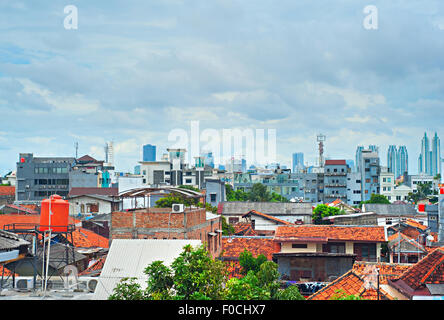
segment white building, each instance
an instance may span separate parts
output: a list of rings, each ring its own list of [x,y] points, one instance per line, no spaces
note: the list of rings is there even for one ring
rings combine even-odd
[[[171,183],[171,163],[167,161],[160,161],[150,162],[140,161],[140,173],[142,177],[142,182],[144,186],[155,185],[163,185]]]

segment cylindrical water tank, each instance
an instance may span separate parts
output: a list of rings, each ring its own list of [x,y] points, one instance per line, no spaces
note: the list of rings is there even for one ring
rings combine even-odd
[[[54,232],[67,232],[69,220],[69,202],[62,199],[62,197],[58,195],[51,195],[50,199],[46,199],[42,200],[41,207],[40,224],[39,231],[45,231],[50,229]],[[50,217],[50,206],[52,214]]]

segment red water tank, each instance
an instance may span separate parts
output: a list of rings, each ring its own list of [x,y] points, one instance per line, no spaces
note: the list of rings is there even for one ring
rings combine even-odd
[[[62,199],[62,197],[58,195],[51,195],[50,199],[46,199],[42,200],[41,204],[40,225],[39,230],[44,231],[49,230],[50,227],[53,232],[66,232],[68,228],[69,218],[69,202]],[[49,214],[51,205],[51,209],[52,215]]]
[[[418,204],[418,212],[425,212],[425,204]]]
[[[440,188],[440,194],[444,194],[444,188]]]

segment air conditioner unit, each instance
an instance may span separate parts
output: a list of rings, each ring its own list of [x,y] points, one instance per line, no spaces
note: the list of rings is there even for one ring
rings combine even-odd
[[[184,204],[173,204],[172,207],[172,212],[175,213],[179,213],[184,212]]]
[[[97,287],[98,281],[98,279],[89,279],[87,282],[87,288],[89,292],[94,292],[96,287]]]
[[[17,277],[15,280],[15,288],[21,290],[30,290],[34,287],[33,278],[31,277]]]

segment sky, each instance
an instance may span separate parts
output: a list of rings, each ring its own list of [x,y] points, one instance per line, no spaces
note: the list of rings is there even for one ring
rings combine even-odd
[[[118,171],[131,171],[142,158],[142,145],[149,143],[158,146],[158,159],[169,145],[168,136],[173,129],[190,130],[190,121],[199,121],[200,129],[276,129],[277,161],[290,167],[292,152],[304,152],[306,161],[313,165],[317,160],[316,134],[326,134],[325,155],[335,159],[354,159],[357,145],[379,145],[382,165],[386,165],[387,148],[391,144],[408,146],[410,173],[416,173],[423,132],[444,137],[444,2],[440,0],[403,1],[355,0],[211,0],[101,1],[71,0],[12,1],[0,0],[0,175],[14,170],[20,153],[32,153],[36,156],[75,156],[74,143],[79,142],[79,156],[86,154],[103,160],[105,141],[114,141],[114,163]],[[363,10],[368,5],[375,5],[378,11],[378,29],[365,29],[363,22],[367,15]],[[78,29],[65,29],[66,5],[75,5],[78,11]]]

